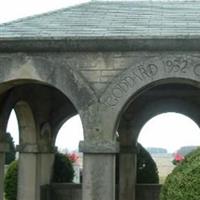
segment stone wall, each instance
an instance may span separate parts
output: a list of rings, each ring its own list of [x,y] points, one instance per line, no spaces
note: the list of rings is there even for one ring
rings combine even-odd
[[[81,184],[69,184],[63,183],[65,184],[54,184],[43,186],[42,185],[41,196],[41,200],[67,200],[82,200],[82,188]],[[139,185],[137,185],[136,192],[136,200],[159,200],[159,195],[161,187],[161,185],[155,184],[144,184],[146,185],[141,184]]]

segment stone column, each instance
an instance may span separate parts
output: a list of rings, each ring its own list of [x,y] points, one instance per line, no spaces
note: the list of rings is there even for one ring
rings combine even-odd
[[[40,200],[40,186],[42,185],[49,184],[51,180],[52,170],[54,159],[54,149],[48,147],[44,145],[42,146],[35,144],[36,145],[30,144],[22,144],[24,145],[19,145],[17,148],[20,153],[19,158],[18,184],[18,192],[17,199],[20,200]]]
[[[31,144],[22,144],[24,145],[19,145],[17,148],[20,154],[19,153],[18,173],[18,179],[17,198],[19,200],[37,200],[36,196],[37,192],[37,159],[38,147],[35,143],[35,145]]]
[[[38,168],[37,173],[38,178],[37,185],[37,199],[40,199],[40,190],[41,186],[46,185],[51,183],[52,174],[54,161],[56,149],[57,148],[45,146],[44,145],[40,147],[40,153],[37,154],[38,159],[38,163],[37,168]]]
[[[119,200],[135,200],[136,178],[136,172],[137,164],[136,160],[137,156],[136,152],[136,148],[135,148],[131,146],[122,146],[120,147],[119,166]]]
[[[118,145],[114,142],[110,142],[104,141],[106,142],[81,142],[79,147],[82,152],[84,153],[83,166],[83,200],[115,200],[115,155],[119,150],[119,149]]]
[[[4,172],[5,158],[5,154],[8,150],[8,145],[5,143],[0,142],[0,200],[4,200],[3,196],[4,194]]]

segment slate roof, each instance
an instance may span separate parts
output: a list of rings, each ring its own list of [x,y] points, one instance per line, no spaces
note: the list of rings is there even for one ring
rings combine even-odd
[[[27,38],[35,39],[40,38],[44,39],[47,38],[57,39],[62,38],[133,38],[200,38],[200,1],[150,1],[145,1],[99,1],[95,1],[64,9],[18,20],[13,22],[7,23],[0,25],[0,39],[9,39],[16,38],[20,39]]]

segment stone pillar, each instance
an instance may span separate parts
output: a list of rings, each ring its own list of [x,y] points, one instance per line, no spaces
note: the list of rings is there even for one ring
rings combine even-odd
[[[37,199],[40,199],[40,190],[41,186],[46,185],[51,183],[52,174],[54,161],[56,149],[52,147],[48,147],[44,149],[44,147],[43,145],[40,149],[40,153],[37,154],[38,158],[38,162],[37,169],[38,167],[37,174],[38,178],[37,185]]]
[[[115,200],[115,155],[119,150],[119,149],[118,145],[114,142],[81,142],[79,147],[82,152],[84,153],[83,166],[83,200]]]
[[[135,200],[136,186],[136,176],[137,164],[136,160],[137,156],[136,152],[136,148],[135,148],[131,146],[124,146],[120,147],[119,166],[119,200]]]
[[[3,196],[4,194],[4,172],[5,158],[5,154],[8,150],[8,145],[5,143],[0,142],[0,200],[4,200]]]
[[[42,185],[49,184],[51,180],[52,169],[54,160],[54,150],[50,149],[46,146],[33,145],[29,144],[25,144],[23,145],[19,145],[17,148],[20,153],[19,158],[18,184],[18,192],[17,199],[20,200],[40,200],[40,186]]]
[[[20,144],[17,148],[20,154],[19,154],[18,173],[18,179],[17,198],[19,200],[37,200],[36,196],[37,192],[36,193],[37,189],[36,185],[37,181],[37,157],[38,149],[37,145],[25,144],[21,145]]]

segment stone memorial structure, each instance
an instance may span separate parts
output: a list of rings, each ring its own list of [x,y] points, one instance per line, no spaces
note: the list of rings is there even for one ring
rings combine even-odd
[[[19,123],[20,135],[20,144],[17,150],[20,152],[19,163],[18,200],[40,200],[40,186],[50,183],[55,150],[54,146],[57,133],[64,121],[78,113],[81,118],[84,131],[84,140],[80,144],[80,149],[84,154],[84,162],[82,200],[115,200],[115,159],[116,153],[120,153],[120,169],[119,200],[135,200],[136,157],[135,152],[139,131],[146,121],[157,114],[164,112],[171,111],[182,113],[190,117],[198,124],[200,123],[200,21],[199,17],[200,1],[184,1],[119,1],[113,2],[95,1],[45,14],[31,17],[0,25],[0,183],[0,200],[3,200],[3,182],[4,156],[6,148],[4,137],[8,120],[11,110],[15,109]],[[116,142],[116,132],[120,138],[120,142]]]

